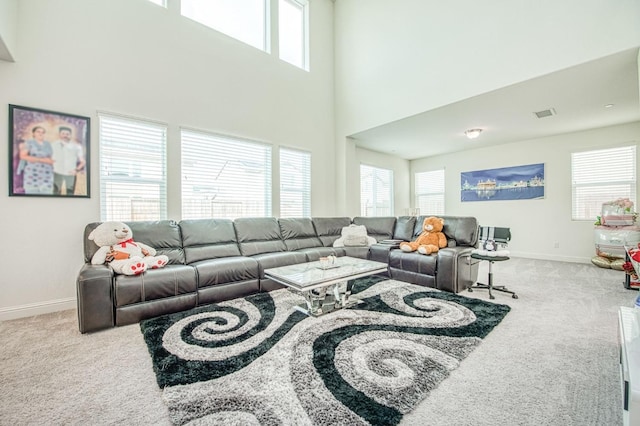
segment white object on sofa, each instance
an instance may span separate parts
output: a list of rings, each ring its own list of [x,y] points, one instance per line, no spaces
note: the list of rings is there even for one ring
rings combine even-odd
[[[333,246],[336,247],[363,246],[361,247],[370,246],[378,242],[376,239],[367,235],[367,231],[365,225],[358,225],[352,224],[342,228],[341,235],[336,241],[335,239]]]

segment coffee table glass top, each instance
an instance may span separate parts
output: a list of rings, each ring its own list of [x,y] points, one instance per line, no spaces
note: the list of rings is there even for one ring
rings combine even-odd
[[[387,270],[387,264],[379,262],[345,256],[336,258],[336,264],[339,266],[326,269],[321,269],[318,261],[273,268],[265,270],[265,274],[267,277],[298,290],[307,290],[320,285],[325,285],[337,282],[388,271]]]

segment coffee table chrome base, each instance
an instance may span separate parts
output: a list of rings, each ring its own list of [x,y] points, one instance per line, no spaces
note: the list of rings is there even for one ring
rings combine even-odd
[[[318,317],[337,310],[342,309],[356,305],[358,302],[353,300],[349,300],[353,284],[348,281],[343,281],[324,287],[305,291],[300,293],[305,297],[306,303],[296,306],[295,309],[310,316]]]

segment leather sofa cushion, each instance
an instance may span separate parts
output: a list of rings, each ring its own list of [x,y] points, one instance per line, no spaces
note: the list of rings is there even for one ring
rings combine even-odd
[[[286,246],[280,234],[280,227],[276,219],[272,217],[265,217],[263,218],[238,218],[234,220],[234,225],[240,249],[242,255],[249,256],[265,253],[281,252],[286,251]]]
[[[186,263],[189,264],[203,260],[237,256],[241,255],[237,243],[235,231],[232,221],[227,219],[201,219],[199,220],[184,220],[179,223],[182,233]]]
[[[329,218],[324,217],[320,218],[311,218],[317,235],[325,247],[329,247],[333,246],[334,241],[341,236],[342,228],[350,225],[352,220],[348,217],[337,217]]]
[[[195,293],[197,280],[195,269],[190,266],[182,265],[168,265],[163,268],[148,270],[143,274],[133,276],[119,275],[115,275],[115,301],[116,307],[118,307],[191,293]]]
[[[438,216],[444,219],[444,227],[443,231],[446,236],[448,241],[455,240],[455,245],[460,246],[466,246],[475,247],[478,240],[478,220],[474,217],[442,216]],[[422,227],[424,220],[427,216],[419,216],[416,220],[412,241],[422,232]]]
[[[134,240],[147,244],[156,249],[158,255],[166,254],[169,258],[169,264],[185,264],[184,252],[182,246],[182,238],[179,226],[174,220],[161,220],[159,221],[144,221],[126,222],[132,230]]]
[[[426,275],[435,276],[438,256],[436,255],[424,255],[417,252],[405,252],[401,250],[392,250],[389,254],[389,268],[392,268]]]
[[[274,253],[265,253],[252,256],[259,264],[259,270],[260,278],[264,279],[264,270],[272,268],[297,264],[306,262],[307,260],[306,254],[302,252],[278,252]]]
[[[314,247],[297,250],[295,252],[303,253],[305,254],[308,262],[317,261],[321,257],[328,256],[332,255],[338,257],[345,256],[345,249],[337,247],[324,247]]]
[[[281,235],[288,250],[290,251],[315,247],[323,247],[322,243],[317,236],[312,222],[310,218],[282,218],[278,220],[279,226],[280,224]]]
[[[357,258],[368,259],[369,255],[369,246],[362,247],[350,246],[346,246],[344,247],[346,255],[347,256]]]
[[[196,262],[191,265],[197,270],[198,276],[198,288],[202,288],[217,285],[252,280],[257,280],[259,276],[259,268],[258,263],[255,259],[246,257],[239,256],[237,257],[232,257],[213,259]]]
[[[406,241],[413,241],[413,235],[416,222],[416,216],[401,216],[397,218],[393,234],[393,239],[398,239]]]
[[[358,225],[364,225],[367,230],[367,235],[374,238],[378,241],[392,238],[396,221],[396,217],[353,217],[353,224]]]

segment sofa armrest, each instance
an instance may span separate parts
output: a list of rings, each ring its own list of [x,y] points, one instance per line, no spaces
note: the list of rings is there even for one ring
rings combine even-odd
[[[470,286],[477,280],[478,270],[478,264],[474,262],[470,262],[470,257],[473,247],[449,247],[441,249],[437,252],[438,259],[437,263],[436,284],[436,288],[440,290],[456,293],[463,291]]]
[[[399,248],[399,245],[383,244],[378,243],[370,246],[369,249],[369,259],[375,261],[389,264],[389,255],[391,250]]]
[[[81,269],[77,278],[77,305],[79,329],[81,333],[96,331],[101,329],[113,327],[115,323],[114,316],[113,291],[113,282],[114,274],[111,268],[105,265],[97,265],[85,264]]]

